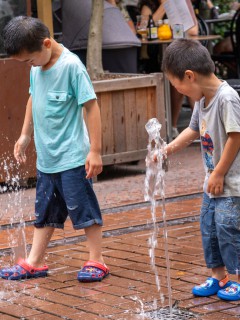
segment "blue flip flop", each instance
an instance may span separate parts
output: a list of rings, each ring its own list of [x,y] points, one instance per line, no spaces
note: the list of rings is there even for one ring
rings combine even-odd
[[[222,299],[225,300],[231,301],[235,301],[240,300],[240,284],[236,282],[232,282],[232,284],[228,287],[224,289],[218,291],[217,296]]]
[[[192,290],[193,295],[205,297],[217,294],[219,290],[224,289],[228,287],[233,283],[229,281],[228,276],[225,277],[225,278],[220,281],[214,278],[210,277],[202,284],[194,287]]]
[[[47,276],[48,270],[48,266],[44,265],[44,266],[40,268],[36,268],[30,265],[23,259],[19,259],[17,265],[8,268],[4,268],[0,270],[0,275],[3,279],[12,280],[18,280],[32,278],[44,277]]]

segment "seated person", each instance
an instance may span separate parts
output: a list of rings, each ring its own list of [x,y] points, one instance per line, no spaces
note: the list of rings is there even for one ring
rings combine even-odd
[[[107,1],[104,1],[104,10],[102,32],[102,59],[103,69],[110,72],[119,73],[137,73],[137,50],[141,45],[139,40],[129,27],[129,26],[118,8]],[[70,1],[61,1],[62,7],[62,29],[63,37],[62,42],[65,47],[79,56],[82,61],[86,66],[89,28],[91,18],[92,6],[92,1],[86,0],[72,0]]]
[[[128,12],[123,4],[122,0],[107,0],[107,2],[108,2],[114,6],[118,7],[122,14],[123,14],[124,18],[128,24],[133,33],[136,34],[136,29],[134,24]]]
[[[155,22],[155,23],[159,20],[161,20],[167,18],[166,13],[164,8],[164,4],[166,0],[140,0],[139,3],[139,4],[141,15],[144,15],[149,16],[151,13]],[[197,20],[195,17],[195,25],[187,31],[187,34],[190,35],[198,35],[198,27]]]
[[[151,13],[156,24],[159,19],[160,20],[167,18],[165,10],[164,5],[165,0],[140,0],[139,4],[141,15],[149,16]],[[183,95],[178,92],[175,88],[171,86],[171,98],[172,120],[172,137],[175,138],[179,133],[177,128],[177,124],[182,105],[183,101]],[[148,45],[147,52],[149,56],[149,60],[148,64],[149,64],[147,71],[154,72],[159,72],[161,68],[161,57],[159,60],[159,46],[153,45]],[[195,16],[195,25],[187,31],[187,35],[198,35],[198,24]]]

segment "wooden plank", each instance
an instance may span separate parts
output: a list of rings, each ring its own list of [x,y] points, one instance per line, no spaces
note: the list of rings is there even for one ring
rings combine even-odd
[[[141,160],[146,158],[147,153],[147,149],[143,149],[141,150],[136,150],[125,152],[117,153],[106,155],[105,154],[102,158],[104,166],[105,165],[109,165],[123,163]]]
[[[113,120],[113,125],[114,145],[114,149],[116,153],[122,152],[126,151],[126,137],[125,124],[126,126],[125,118],[124,97],[124,92],[122,91],[115,91],[113,92],[112,93],[112,100]]]
[[[149,74],[151,75],[138,76],[134,76],[126,78],[114,79],[109,80],[93,81],[93,84],[95,92],[102,92],[118,90],[130,89],[134,88],[149,87],[155,87],[157,79],[156,74]],[[163,77],[162,73],[159,73],[160,76]]]
[[[129,90],[125,90],[124,93],[124,99],[125,117],[125,121],[126,129],[125,127],[126,133],[126,151],[135,150],[137,150],[137,111],[135,97],[135,91],[136,90],[133,89]]]
[[[155,96],[156,87],[154,88],[148,88],[150,87],[146,88],[147,104],[147,116],[148,120],[152,118],[156,117],[156,94]]]
[[[145,129],[145,124],[146,124],[148,120],[147,115],[147,90],[146,88],[142,88],[140,89],[136,89],[135,96],[136,96],[136,100],[137,120],[137,148],[139,149],[143,149],[146,147],[147,143],[147,133]]]
[[[38,14],[38,18],[42,20],[42,21],[48,28],[50,32],[51,37],[53,37],[53,26],[52,9],[52,1],[46,0],[37,0],[37,6]]]
[[[103,92],[105,93],[101,93],[100,97],[101,103],[100,102],[101,107],[101,111],[102,131],[102,155],[116,152],[114,151],[114,147],[113,120],[112,99],[112,95],[110,91],[110,93]]]
[[[162,124],[161,132],[161,136],[166,142],[167,136],[167,122],[165,106],[164,86],[164,82],[162,77],[158,77],[157,79],[156,92],[156,116],[161,124]]]

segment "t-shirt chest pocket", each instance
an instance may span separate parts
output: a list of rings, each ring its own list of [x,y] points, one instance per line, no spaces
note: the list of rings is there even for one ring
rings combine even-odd
[[[63,102],[67,101],[67,92],[61,91],[48,91],[47,95],[47,99],[49,102],[55,104],[53,103]]]
[[[48,91],[47,96],[46,115],[48,117],[60,118],[65,116],[66,111],[66,105],[68,97],[68,96],[67,92],[61,91]]]

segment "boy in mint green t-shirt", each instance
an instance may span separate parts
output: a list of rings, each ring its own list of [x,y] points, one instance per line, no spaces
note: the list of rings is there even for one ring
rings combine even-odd
[[[30,82],[30,96],[27,104],[24,122],[21,134],[14,148],[14,156],[21,164],[26,162],[25,151],[30,141],[33,131],[37,155],[37,180],[35,210],[36,219],[32,247],[27,260],[20,259],[15,267],[1,269],[0,277],[11,280],[46,276],[49,268],[43,264],[44,254],[55,228],[63,228],[68,215],[75,229],[84,228],[88,241],[90,254],[89,259],[78,273],[77,277],[79,281],[100,281],[109,274],[109,269],[104,263],[101,251],[102,227],[102,215],[92,185],[91,178],[102,172],[101,147],[101,127],[100,112],[92,84],[85,68],[77,56],[50,37],[49,30],[39,19],[20,16],[12,19],[6,26],[3,31],[4,46],[7,54],[12,58],[31,65]],[[85,123],[83,117],[83,108],[85,106],[88,123],[88,132]],[[88,133],[89,132],[91,144],[89,142]]]

